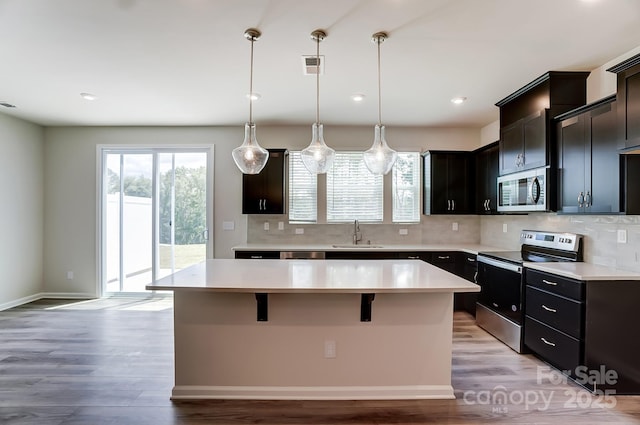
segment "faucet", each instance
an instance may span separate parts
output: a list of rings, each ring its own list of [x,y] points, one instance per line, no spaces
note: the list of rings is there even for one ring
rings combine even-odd
[[[354,220],[354,227],[353,240],[353,244],[355,245],[359,244],[357,243],[362,240],[362,235],[360,231],[358,219]]]

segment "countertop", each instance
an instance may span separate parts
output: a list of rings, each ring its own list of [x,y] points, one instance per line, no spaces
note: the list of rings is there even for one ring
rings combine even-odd
[[[364,260],[282,260],[278,261],[254,259],[211,259],[179,271],[171,275],[158,280],[145,288],[149,290],[202,290],[218,292],[296,293],[359,293],[480,292],[479,286],[425,262],[413,260],[380,260],[376,261]]]
[[[234,251],[358,251],[362,252],[389,251],[414,251],[418,252],[441,251],[459,251],[474,254],[479,252],[508,251],[503,248],[477,244],[453,244],[432,244],[428,245],[416,244],[374,244],[375,247],[367,247],[367,245],[353,245],[345,244],[338,247],[328,244],[306,244],[302,245],[288,244],[245,244],[234,247]],[[579,280],[617,280],[640,280],[640,273],[622,270],[616,268],[581,262],[577,263],[565,262],[556,263],[550,262],[541,263],[524,262],[525,267]]]
[[[420,251],[424,252],[431,251],[460,251],[472,254],[476,254],[483,251],[487,252],[494,251],[504,251],[506,249],[477,244],[434,244],[430,245],[416,244],[373,244],[369,246],[366,244],[352,245],[348,244],[306,244],[302,245],[288,244],[246,244],[237,246],[232,249],[235,251],[338,251],[383,251]]]
[[[605,266],[601,266],[582,262],[566,262],[552,263],[554,262],[538,263],[526,262],[523,266],[532,269],[547,272],[561,276],[585,281],[606,280],[640,280],[640,274],[634,272],[626,271],[615,268]]]

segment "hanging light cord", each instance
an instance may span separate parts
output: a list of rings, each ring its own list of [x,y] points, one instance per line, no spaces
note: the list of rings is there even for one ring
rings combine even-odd
[[[380,126],[382,125],[381,120],[381,74],[380,67],[381,69],[380,52],[380,45],[382,41],[383,40],[381,36],[377,36],[377,56],[378,78],[378,123]]]
[[[253,72],[254,50],[254,44],[255,38],[253,35],[250,39],[251,43],[250,58],[250,87],[249,98],[250,102],[249,107],[249,123],[253,123],[252,117],[252,113],[253,95],[254,97],[253,90]]]
[[[319,86],[320,85],[319,80],[319,71],[320,67],[319,58],[319,54],[320,36],[317,36],[316,39],[317,46],[316,55],[316,123],[320,123],[319,116],[319,95],[320,91]]]

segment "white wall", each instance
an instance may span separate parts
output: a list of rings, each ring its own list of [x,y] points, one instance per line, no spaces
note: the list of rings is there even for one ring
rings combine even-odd
[[[240,144],[244,135],[243,124],[232,127],[65,127],[47,128],[45,132],[45,240],[44,272],[45,291],[53,293],[97,294],[97,177],[96,146],[102,144],[159,146],[164,145],[215,145],[214,196],[214,249],[216,258],[229,258],[233,256],[232,247],[247,242],[247,217],[241,214],[241,174],[231,159],[231,150]],[[431,149],[471,150],[479,146],[480,134],[478,129],[451,129],[399,128],[389,127],[387,131],[387,140],[396,149],[426,150]],[[260,144],[266,147],[285,147],[291,149],[301,149],[310,143],[311,126],[260,126],[258,122],[257,135]],[[328,144],[343,150],[368,148],[373,140],[373,127],[338,127],[326,125],[324,138]],[[222,221],[235,221],[235,231],[222,231]],[[67,280],[67,271],[74,271],[74,280]]]
[[[42,291],[43,271],[43,130],[40,126],[0,113],[0,189],[0,223],[2,223],[2,235],[0,239],[0,310],[16,305],[29,300]]]

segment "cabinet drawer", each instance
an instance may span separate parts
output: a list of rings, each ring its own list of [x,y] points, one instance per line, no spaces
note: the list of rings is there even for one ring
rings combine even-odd
[[[551,274],[530,269],[525,269],[525,284],[535,287],[579,301],[582,301],[584,297],[584,282],[582,281],[566,278]]]
[[[561,370],[568,370],[572,376],[577,367],[583,363],[582,358],[582,350],[581,341],[552,328],[526,315],[525,320],[524,335],[525,345],[540,356],[547,362]]]
[[[583,303],[549,293],[527,285],[526,290],[526,314],[548,325],[574,337],[580,339],[583,334]]]
[[[235,251],[235,258],[238,259],[280,259],[280,251]]]

